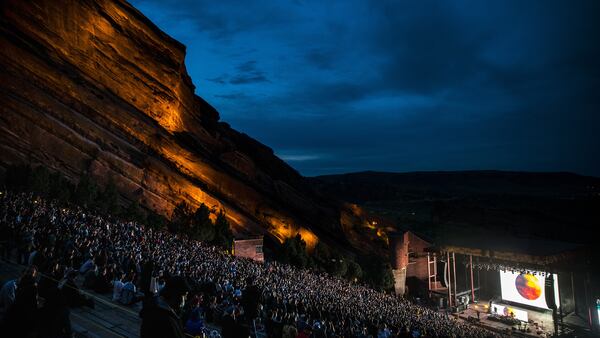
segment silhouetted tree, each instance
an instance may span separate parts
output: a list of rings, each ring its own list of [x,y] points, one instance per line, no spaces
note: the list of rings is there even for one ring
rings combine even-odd
[[[59,172],[55,172],[50,175],[50,197],[56,199],[62,203],[65,203],[69,201],[73,192],[73,185],[63,176]]]
[[[138,201],[134,201],[129,204],[129,205],[123,212],[123,214],[124,218],[130,221],[135,221],[139,223],[145,223],[146,219],[146,215],[144,211],[140,205]]]
[[[29,165],[12,165],[7,168],[5,175],[5,185],[7,189],[15,191],[23,191],[28,189],[29,178],[32,170]]]
[[[118,214],[119,210],[119,194],[116,186],[113,179],[111,178],[106,185],[103,190],[99,195],[97,201],[97,207],[100,212],[104,214],[108,214],[113,215]]]
[[[326,270],[326,267],[331,258],[331,253],[330,248],[326,244],[321,241],[319,241],[316,245],[314,249],[312,254],[314,263],[320,268]]]
[[[185,229],[189,228],[190,220],[190,214],[188,204],[182,201],[177,204],[173,211],[171,218],[171,222],[168,225],[168,229],[173,233],[179,233]]]
[[[194,213],[192,219],[190,233],[191,237],[198,240],[210,243],[214,241],[216,235],[216,231],[214,226],[210,218],[210,209],[203,203],[201,203]]]
[[[163,216],[151,211],[149,211],[147,217],[146,223],[148,227],[159,230],[163,229],[167,226],[168,222],[168,220]]]
[[[98,187],[94,180],[90,176],[89,174],[85,173],[80,179],[75,190],[73,197],[74,202],[85,207],[93,207],[95,203],[98,192]]]
[[[225,214],[223,210],[220,211],[217,215],[214,226],[216,234],[214,244],[222,247],[230,250],[232,244],[233,238],[233,234],[231,230],[229,221],[227,219]]]
[[[361,267],[364,272],[363,275],[365,281],[375,288],[383,290],[388,290],[392,288],[394,284],[393,274],[392,273],[391,266],[380,257],[376,255],[369,255],[364,257],[362,262]]]
[[[280,260],[284,263],[290,264],[302,268],[307,267],[310,263],[310,258],[306,251],[306,244],[299,233],[294,237],[286,239],[281,247]]]
[[[348,260],[343,257],[344,256],[334,255],[332,259],[330,260],[328,272],[333,275],[341,277],[346,275],[348,264]]]
[[[349,261],[346,273],[346,278],[350,280],[360,280],[362,277],[363,272],[359,264],[353,261]]]
[[[28,183],[28,189],[38,195],[44,196],[48,196],[50,191],[50,179],[51,175],[48,169],[41,165],[32,169],[29,176]]]

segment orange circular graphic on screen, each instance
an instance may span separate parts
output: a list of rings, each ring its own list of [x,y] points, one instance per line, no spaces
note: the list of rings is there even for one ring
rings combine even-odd
[[[520,274],[516,279],[515,283],[517,290],[522,297],[529,300],[535,300],[541,296],[542,290],[538,279],[536,276],[529,274]]]

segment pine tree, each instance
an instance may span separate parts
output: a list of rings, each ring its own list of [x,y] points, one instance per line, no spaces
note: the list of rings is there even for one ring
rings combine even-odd
[[[137,223],[145,223],[146,217],[144,210],[143,210],[138,201],[133,201],[123,212],[124,216],[127,220],[139,222]]]
[[[119,194],[116,186],[112,178],[110,178],[103,191],[99,195],[98,199],[97,206],[100,212],[105,214],[112,215],[119,213]]]
[[[216,234],[215,228],[210,218],[210,211],[208,207],[203,203],[201,203],[194,213],[192,217],[191,228],[191,237],[198,240],[210,243],[214,241]]]
[[[36,167],[32,170],[28,180],[29,190],[36,194],[44,196],[48,196],[50,191],[50,173],[48,169],[40,165]]]
[[[98,187],[89,174],[85,173],[80,179],[75,190],[73,197],[75,203],[87,207],[93,207],[98,193]]]
[[[177,204],[172,214],[171,221],[168,225],[169,230],[173,233],[180,233],[186,230],[185,228],[189,228],[190,218],[190,214],[189,209],[187,205],[184,201]]]
[[[227,219],[225,214],[222,209],[217,215],[215,222],[215,229],[216,235],[215,240],[215,244],[221,246],[225,248],[230,248],[232,244],[233,239],[233,235],[231,230],[229,221]]]

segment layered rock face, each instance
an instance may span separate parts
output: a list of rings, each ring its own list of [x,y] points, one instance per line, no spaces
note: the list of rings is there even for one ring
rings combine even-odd
[[[343,240],[343,230],[359,220],[341,206],[313,190],[296,171],[274,155],[272,150],[220,121],[218,112],[194,93],[194,87],[184,65],[185,47],[164,33],[127,2],[118,0],[38,0],[32,1],[8,0],[1,3],[0,43],[0,170],[11,164],[42,164],[61,172],[75,181],[86,171],[102,183],[112,177],[124,198],[138,201],[143,205],[168,216],[181,200],[195,207],[201,203],[224,210],[237,232],[268,234],[280,240],[300,232],[311,245],[320,237]]]

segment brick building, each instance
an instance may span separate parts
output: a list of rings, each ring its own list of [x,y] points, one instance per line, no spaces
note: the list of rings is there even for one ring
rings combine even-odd
[[[257,238],[243,239],[238,239],[234,240],[233,247],[233,254],[238,257],[243,257],[252,259],[257,261],[264,262],[263,243],[263,237],[261,236]]]
[[[411,232],[407,231],[402,234],[396,234],[391,236],[391,249],[392,267],[395,283],[395,293],[398,295],[405,295],[407,280],[415,280],[423,283],[427,282],[429,277],[427,253],[425,249],[431,246],[432,244]]]

